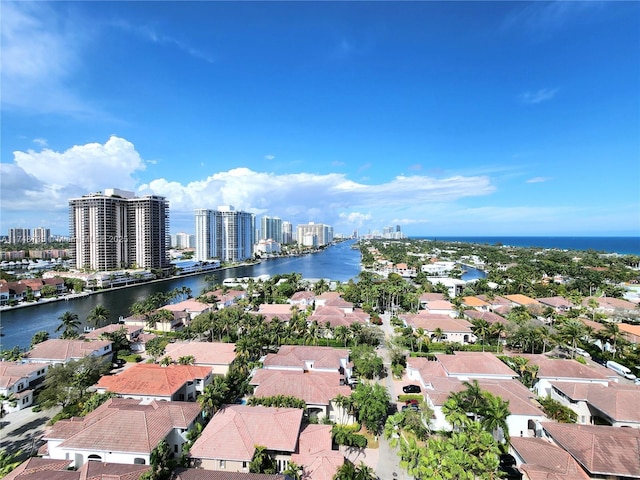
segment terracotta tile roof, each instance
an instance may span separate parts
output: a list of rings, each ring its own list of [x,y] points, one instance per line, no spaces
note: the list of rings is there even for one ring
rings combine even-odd
[[[568,300],[561,296],[556,296],[552,297],[547,297],[537,298],[537,301],[542,304],[556,308],[573,308],[574,304]]]
[[[100,335],[107,333],[113,333],[118,331],[123,328],[129,338],[134,333],[143,332],[143,327],[139,326],[116,323],[99,328],[95,329],[84,335],[88,339],[92,340],[99,339]]]
[[[349,358],[349,350],[330,347],[304,346],[298,346],[282,345],[277,354],[268,354],[263,363],[264,366],[290,366],[294,367],[305,368],[307,362],[313,362],[313,368],[333,368],[337,371],[341,366],[341,359],[345,359]]]
[[[259,306],[258,313],[262,314],[266,314],[281,315],[279,314],[291,315],[293,306],[290,304],[260,304]]]
[[[478,295],[477,298],[486,302],[493,307],[502,305],[503,306],[507,306],[511,304],[511,302],[507,299],[501,296],[495,296],[492,298],[486,295]]]
[[[495,323],[500,323],[506,326],[509,322],[503,317],[493,312],[487,311],[469,310],[465,310],[464,314],[473,320],[484,320],[492,324]]]
[[[583,400],[602,412],[617,422],[640,423],[640,389],[634,385],[619,385],[615,383],[610,383],[608,387],[600,384],[583,384],[572,382],[552,382],[550,383],[575,401]]]
[[[604,426],[551,423],[545,422],[541,425],[554,442],[567,451],[591,476],[600,475],[608,475],[635,478],[640,478],[640,429]]]
[[[590,478],[573,458],[571,455],[561,448],[545,439],[537,438],[513,437],[511,440],[511,447],[524,462],[520,467],[528,476],[530,480],[587,480]]]
[[[83,418],[73,418],[56,422],[44,435],[45,440],[62,440],[61,447],[71,449],[89,449],[102,451],[136,453],[148,453],[175,428],[186,429],[197,418],[201,411],[199,404],[190,402],[153,402],[145,404],[137,400],[129,399],[113,398]]]
[[[601,323],[584,318],[580,318],[580,321],[582,321],[582,323],[588,327],[589,327],[593,328],[594,332],[598,332],[606,327]]]
[[[310,424],[305,426],[300,433],[298,449],[291,457],[291,461],[299,465],[303,465],[304,471],[304,478],[311,480],[332,480],[338,468],[343,465],[345,460],[343,455],[338,451],[332,450],[331,429],[331,425],[316,425]]]
[[[190,342],[181,342],[169,343],[165,349],[165,355],[170,357],[175,360],[184,356],[193,356],[195,360],[195,365],[229,365],[236,359],[235,343],[207,342],[200,342],[192,341]]]
[[[605,380],[613,376],[609,370],[599,365],[584,365],[572,359],[553,359],[541,354],[520,354],[519,356],[529,359],[530,364],[540,366],[537,374],[538,378],[565,378],[599,380]]]
[[[505,298],[516,304],[526,306],[539,304],[538,303],[535,299],[521,294],[515,294],[513,295],[505,295]]]
[[[219,459],[239,461],[251,461],[256,445],[264,446],[269,450],[293,453],[296,449],[303,413],[303,409],[283,408],[275,408],[259,406],[235,405],[229,405],[220,409],[214,416],[191,448],[190,453],[193,458],[200,459]]]
[[[514,378],[520,376],[512,370],[494,355],[487,352],[456,352],[452,355],[440,354],[436,355],[437,360],[441,363],[448,376],[464,376],[468,375],[475,376],[486,376],[493,377],[497,376]]]
[[[73,460],[63,460],[49,459],[33,457],[26,460],[3,478],[5,480],[14,480],[18,479],[23,480],[79,480],[80,473],[66,470]],[[60,475],[60,472],[68,473],[68,475],[64,474]]]
[[[214,304],[204,303],[194,299],[189,299],[173,304],[171,304],[161,307],[161,309],[170,311],[175,312],[181,312],[185,311],[190,312],[201,312],[213,309],[215,306]]]
[[[422,378],[425,383],[428,383],[432,377],[446,377],[446,372],[441,363],[437,361],[430,361],[426,358],[422,357],[409,357],[407,360],[407,367],[419,371]]]
[[[324,325],[329,321],[330,326],[334,328],[337,326],[350,326],[354,323],[360,323],[364,324],[371,317],[363,311],[356,311],[349,313],[339,308],[331,306],[320,306],[307,319],[308,322],[317,321],[319,325]]]
[[[104,347],[111,346],[112,342],[101,340],[92,341],[76,340],[50,339],[36,345],[24,356],[30,361],[49,360],[65,362],[74,359],[80,359],[95,353],[104,353]],[[111,350],[109,347],[109,354]]]
[[[627,340],[633,343],[637,343],[640,342],[640,325],[633,325],[625,323],[618,323],[619,330],[623,333]]]
[[[399,315],[400,318],[406,321],[408,325],[414,328],[422,328],[428,332],[432,332],[439,328],[445,333],[449,332],[464,333],[471,333],[472,324],[466,320],[462,319],[452,318],[444,314],[427,314],[421,313],[419,314],[413,314]]]
[[[462,304],[467,306],[476,308],[479,307],[487,307],[489,304],[485,301],[477,297],[473,296],[467,296],[462,298]]]
[[[311,291],[299,291],[294,293],[290,299],[290,301],[295,302],[305,301],[309,302],[314,300],[316,297],[315,293]]]
[[[186,382],[205,378],[211,375],[211,368],[202,366],[182,365],[173,364],[165,367],[157,364],[137,364],[116,375],[103,376],[97,384],[97,388],[106,390],[124,395],[157,396],[170,397],[180,389]]]
[[[142,474],[152,469],[149,465],[129,464],[106,463],[95,461],[89,461],[82,465],[78,471],[81,473],[81,480],[138,480]]]
[[[7,361],[0,361],[0,388],[7,388],[13,385],[18,381],[23,378],[27,379],[32,373],[45,367],[41,364],[32,364]]]
[[[265,369],[258,369],[250,382],[253,385],[258,385],[254,392],[255,397],[269,397],[277,395],[292,396],[304,400],[307,404],[328,405],[330,401],[339,395],[350,396],[352,392],[349,386],[339,384],[343,376],[338,373],[289,371],[285,370]]]
[[[444,300],[445,298],[444,294],[440,293],[422,293],[419,298],[421,302],[425,302],[439,300]]]
[[[238,472],[218,471],[190,468],[192,469],[177,469],[173,478],[173,480],[287,480],[287,477],[281,474],[261,474],[245,472]]]
[[[428,310],[449,310],[454,311],[455,307],[452,303],[447,300],[435,300],[426,302],[425,308]]]
[[[535,400],[536,396],[517,380],[495,380],[479,379],[478,383],[481,389],[501,398],[509,402],[509,410],[512,415],[520,415],[544,417],[544,413],[540,408]],[[464,390],[465,388],[462,381],[452,378],[432,378],[431,383],[434,390],[424,390],[428,394],[434,405],[442,405],[447,399],[450,393]]]
[[[615,310],[615,309],[622,310],[633,310],[637,308],[637,304],[626,300],[610,297],[587,297],[582,301],[583,306],[588,307],[589,302],[592,298],[598,302],[600,308],[604,309]]]

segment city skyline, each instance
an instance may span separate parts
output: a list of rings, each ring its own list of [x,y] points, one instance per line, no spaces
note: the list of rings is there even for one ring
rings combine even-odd
[[[56,235],[68,233],[68,199],[114,187],[168,198],[171,211],[171,233],[194,232],[194,209],[230,205],[257,216],[279,217],[296,225],[312,222],[332,225],[336,233],[379,231],[387,225],[399,225],[407,236],[592,235],[640,235],[639,139],[640,4],[633,2],[1,2],[1,229],[44,227]]]

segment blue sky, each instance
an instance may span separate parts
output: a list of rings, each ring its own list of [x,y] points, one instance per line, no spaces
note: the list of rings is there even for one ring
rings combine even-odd
[[[129,2],[2,2],[1,7],[1,201],[0,234],[12,227],[50,227],[53,233],[68,234],[68,199],[112,187],[167,196],[171,203],[171,232],[194,231],[193,209],[228,205],[260,215],[278,216],[295,224],[312,221],[331,224],[338,233],[377,231],[388,225],[400,225],[408,235],[640,235],[640,2]]]

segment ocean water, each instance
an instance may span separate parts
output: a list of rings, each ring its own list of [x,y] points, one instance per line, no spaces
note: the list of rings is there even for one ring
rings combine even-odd
[[[551,248],[573,250],[592,250],[613,253],[640,255],[640,236],[610,237],[594,237],[578,236],[574,237],[564,236],[553,237],[535,236],[462,236],[458,237],[440,236],[429,237],[421,236],[411,238],[421,239],[483,244],[494,245],[499,244],[517,247],[530,247]]]

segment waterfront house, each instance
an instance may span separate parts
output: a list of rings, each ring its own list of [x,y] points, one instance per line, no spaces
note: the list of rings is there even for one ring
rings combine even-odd
[[[210,367],[172,364],[167,366],[155,364],[136,364],[116,375],[103,376],[96,385],[96,391],[100,393],[113,392],[123,397],[147,401],[153,400],[180,401],[194,402],[196,398],[212,380],[213,375]]]
[[[167,401],[158,401],[144,402],[134,399],[112,398],[85,417],[60,420],[45,432],[46,449],[45,458],[72,460],[73,468],[78,468],[88,461],[94,461],[146,465],[150,463],[151,452],[162,440],[166,440],[175,456],[179,455],[188,433],[194,426],[201,413],[200,405],[196,403]]]
[[[99,340],[103,334],[111,334],[123,330],[127,339],[130,342],[135,341],[138,336],[143,333],[143,327],[134,325],[115,323],[102,327],[87,331],[84,335],[85,338],[89,340]]]
[[[4,280],[0,280],[0,306],[8,305],[9,304],[10,296],[10,291],[8,283]]]
[[[214,291],[208,292],[203,295],[207,302],[215,304],[218,310],[236,305],[241,300],[247,298],[247,292],[243,290],[218,289]]]
[[[193,357],[195,366],[209,367],[213,375],[226,375],[236,358],[235,343],[207,342],[202,342],[190,341],[188,342],[181,342],[169,343],[165,348],[165,356],[177,361],[182,357]]]
[[[294,397],[305,401],[308,415],[316,417],[321,423],[324,419],[328,419],[335,423],[341,423],[350,424],[354,422],[354,418],[334,401],[339,395],[348,397],[352,394],[351,388],[345,385],[344,376],[336,372],[307,372],[270,369],[257,369],[250,381],[250,385],[256,386],[253,393],[256,398],[271,397],[281,395]]]
[[[97,340],[93,341],[64,339],[50,339],[43,342],[36,344],[30,351],[26,352],[23,358],[26,362],[33,363],[64,364],[74,360],[79,360],[89,356],[100,357],[106,362],[111,361],[112,351],[112,342],[105,340]]]
[[[2,361],[0,364],[0,394],[6,399],[2,401],[4,412],[9,412],[21,410],[32,405],[34,388],[41,383],[44,379],[50,365],[44,364],[29,363],[10,361]]]

